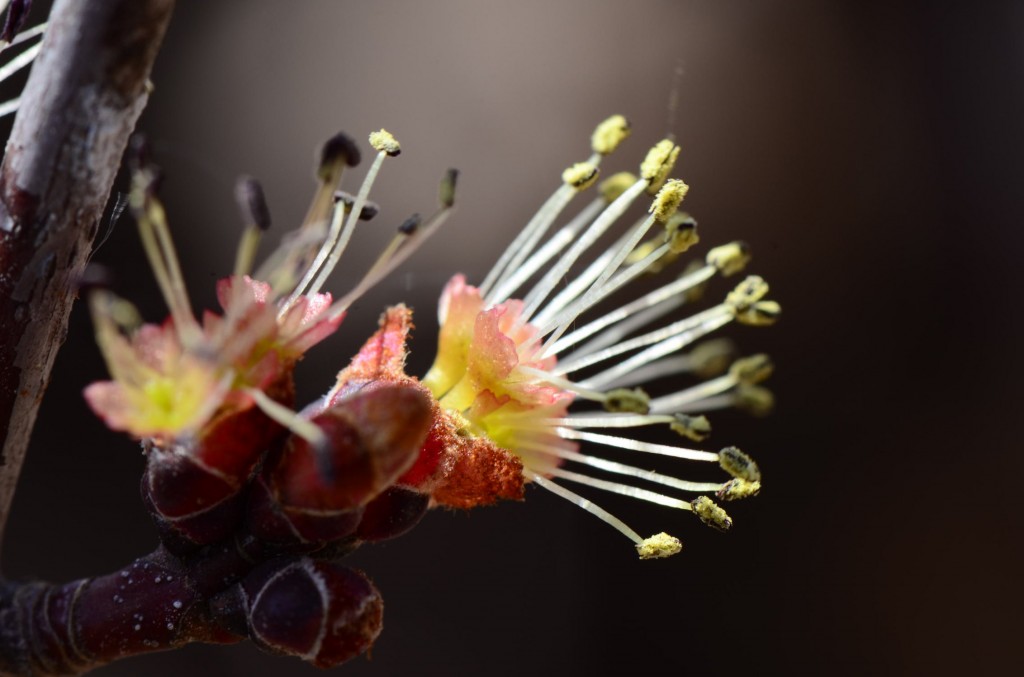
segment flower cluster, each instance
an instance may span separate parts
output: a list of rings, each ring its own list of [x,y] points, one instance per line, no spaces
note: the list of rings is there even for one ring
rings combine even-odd
[[[645,539],[609,513],[552,480],[561,479],[695,513],[705,522],[724,531],[732,521],[707,495],[689,501],[565,467],[570,464],[697,494],[715,493],[725,501],[758,493],[761,474],[752,460],[733,446],[714,452],[652,443],[593,431],[663,424],[692,441],[701,441],[711,432],[707,419],[697,413],[731,404],[770,407],[771,394],[758,385],[772,370],[767,357],[757,355],[735,361],[725,374],[653,399],[636,385],[685,373],[706,375],[728,364],[728,344],[710,341],[681,352],[699,339],[734,320],[749,325],[770,325],[781,312],[777,303],[765,299],[767,284],[757,276],[746,277],[719,305],[653,329],[644,328],[698,298],[710,277],[740,273],[749,260],[748,248],[739,242],[716,247],[677,279],[608,311],[594,310],[643,274],[660,271],[698,242],[695,220],[677,210],[689,189],[683,181],[669,178],[680,149],[670,140],[660,141],[646,156],[637,175],[618,173],[600,185],[600,194],[552,234],[547,234],[571,200],[597,182],[600,162],[630,134],[624,117],[615,115],[598,126],[592,138],[592,157],[565,170],[562,184],[523,229],[479,287],[469,286],[461,274],[453,278],[442,294],[439,310],[441,328],[436,361],[422,381],[439,403],[453,448],[473,448],[472,454],[493,456],[495,446],[511,455],[504,461],[489,461],[494,467],[521,465],[521,477],[570,500],[619,529],[635,543],[642,558],[670,556],[681,548],[678,540],[664,533]],[[580,450],[580,443],[683,459],[716,462],[733,477],[723,482],[688,481]],[[654,195],[647,214],[582,267],[578,263],[643,194]],[[485,492],[453,504],[462,507],[489,502]],[[533,278],[535,284],[515,296]],[[521,488],[504,494],[516,498]]]
[[[259,183],[245,176],[239,182],[236,193],[246,226],[238,249],[234,274],[218,282],[217,295],[224,314],[206,312],[199,321],[193,314],[163,208],[154,192],[160,179],[157,170],[143,161],[135,172],[129,199],[151,267],[170,310],[170,318],[161,325],[141,324],[132,305],[103,288],[92,289],[89,298],[98,341],[114,380],[92,384],[85,391],[86,400],[109,427],[165,445],[202,435],[203,428],[222,416],[258,406],[267,416],[313,439],[319,438],[316,430],[279,405],[290,406],[292,368],[306,351],[337,330],[349,305],[402,260],[428,232],[417,232],[418,219],[404,224],[394,242],[351,292],[338,301],[319,291],[338,262],[359,220],[371,219],[377,210],[367,197],[384,158],[401,152],[397,141],[383,129],[370,137],[378,154],[357,197],[338,191],[344,167],[359,164],[360,152],[352,140],[340,133],[324,145],[318,171],[319,186],[303,224],[254,272],[250,271],[260,238],[271,222]],[[450,206],[450,202],[429,228],[434,231]]]
[[[628,121],[618,114],[599,124],[591,139],[591,157],[564,170],[561,183],[478,286],[456,274],[443,290],[438,311],[440,330],[436,360],[421,381],[404,371],[413,312],[403,305],[394,306],[325,396],[296,413],[292,371],[305,352],[338,329],[350,304],[402,262],[445,221],[454,203],[454,169],[443,180],[438,213],[422,224],[418,216],[408,219],[354,288],[337,301],[321,290],[360,222],[377,213],[368,193],[385,159],[400,154],[399,143],[384,129],[369,136],[376,156],[355,196],[340,191],[342,171],[360,161],[357,145],[341,133],[324,145],[317,173],[318,187],[304,222],[254,271],[255,251],[271,220],[258,183],[247,178],[238,182],[237,198],[246,224],[232,274],[217,285],[222,312],[194,316],[162,206],[155,196],[160,174],[140,156],[129,198],[152,269],[171,313],[163,324],[142,324],[133,306],[98,284],[88,290],[97,336],[113,379],[87,387],[86,400],[110,427],[141,439],[148,458],[141,493],[162,534],[158,560],[183,569],[211,604],[206,622],[234,637],[248,636],[261,646],[302,656],[320,666],[334,665],[367,648],[380,630],[380,595],[362,575],[328,563],[362,543],[392,538],[414,526],[430,505],[466,509],[524,496],[526,485],[536,484],[604,520],[632,540],[642,560],[678,554],[681,542],[664,532],[645,538],[609,512],[563,485],[569,482],[694,513],[714,529],[730,529],[733,521],[716,502],[757,495],[762,477],[754,460],[733,446],[711,451],[657,442],[613,432],[661,425],[696,443],[711,434],[705,411],[732,405],[763,413],[773,401],[761,384],[773,368],[764,354],[734,358],[730,342],[703,338],[733,321],[752,326],[771,325],[781,313],[762,277],[745,276],[719,303],[684,317],[677,310],[699,301],[714,277],[738,275],[751,260],[747,245],[736,241],[712,248],[677,277],[653,288],[641,280],[665,271],[699,242],[695,220],[679,209],[690,188],[671,175],[681,149],[668,138],[649,149],[636,175],[624,171],[600,182],[600,164],[631,135]],[[729,478],[696,482],[644,467],[651,456],[717,464]],[[290,603],[307,593],[315,603],[303,608],[301,624],[275,618],[264,598]],[[562,216],[574,199],[598,185],[597,195],[570,217]],[[648,212],[615,232],[634,204],[646,196]],[[327,644],[296,630],[305,623],[333,634]],[[332,620],[362,608],[349,625]],[[319,591],[307,589],[309,581],[327,581]]]

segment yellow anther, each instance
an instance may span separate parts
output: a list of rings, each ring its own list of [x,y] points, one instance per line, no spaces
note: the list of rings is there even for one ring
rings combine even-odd
[[[759,276],[752,275],[747,277],[726,296],[725,303],[730,306],[738,313],[742,313],[746,311],[754,304],[762,299],[769,292],[769,287],[765,280]]]
[[[707,525],[720,531],[727,531],[732,525],[732,520],[724,510],[708,497],[704,496],[699,496],[690,503],[694,513]]]
[[[731,364],[734,351],[734,344],[729,339],[717,339],[700,343],[690,351],[689,355],[694,373],[700,378],[710,378],[721,374],[727,370]]]
[[[748,481],[740,478],[736,478],[724,484],[720,490],[716,494],[719,499],[723,501],[730,501],[743,499],[755,496],[760,492],[761,486],[760,481]]]
[[[754,460],[736,447],[726,447],[719,451],[719,461],[720,467],[734,477],[751,482],[759,482],[761,478],[760,470]]]
[[[392,157],[399,155],[401,151],[400,145],[396,138],[389,132],[384,129],[372,133],[369,136],[369,142],[372,147],[379,152],[383,152]]]
[[[607,411],[617,413],[622,412],[642,414],[649,414],[650,406],[650,398],[643,390],[638,388],[634,389],[621,388],[611,390],[606,393],[604,402],[604,406]]]
[[[610,203],[616,199],[638,180],[636,176],[629,172],[619,172],[602,181],[598,189],[605,202]]]
[[[711,426],[706,416],[691,416],[680,413],[674,414],[674,420],[670,425],[671,430],[689,439],[699,442],[704,440],[711,432]]]
[[[741,383],[735,390],[735,406],[755,416],[764,416],[770,413],[774,407],[774,396],[770,389],[752,384]]]
[[[725,276],[729,276],[741,271],[749,262],[751,257],[749,249],[745,243],[737,241],[714,248],[707,253],[706,263],[715,267]]]
[[[781,307],[777,302],[770,300],[762,300],[751,305],[743,311],[736,314],[736,320],[741,323],[753,326],[768,326],[774,324],[778,319],[781,313]]]
[[[581,162],[573,165],[565,170],[562,175],[563,181],[579,191],[585,190],[595,183],[599,175],[599,168],[590,162]]]
[[[773,370],[774,366],[767,354],[756,354],[750,356],[738,359],[731,366],[729,371],[731,376],[736,379],[737,382],[752,385],[763,381],[769,377]]]
[[[666,181],[657,194],[649,209],[649,211],[659,223],[666,223],[676,212],[689,190],[689,186],[680,179],[671,179]]]
[[[615,151],[618,146],[632,133],[629,121],[623,115],[614,115],[601,122],[596,128],[592,135],[591,144],[593,152],[603,155],[607,155]]]
[[[641,559],[651,559],[668,557],[678,553],[683,549],[680,540],[663,532],[646,539],[635,546]]]
[[[648,181],[647,192],[653,195],[659,191],[671,172],[678,157],[680,150],[671,140],[665,139],[656,144],[648,153],[641,165],[640,169],[641,177]]]
[[[665,229],[664,241],[670,245],[670,251],[676,255],[684,253],[700,241],[697,231],[697,223],[688,213],[677,213],[668,220]]]

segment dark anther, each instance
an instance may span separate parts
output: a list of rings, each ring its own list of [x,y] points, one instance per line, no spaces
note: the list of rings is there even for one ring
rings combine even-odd
[[[440,201],[443,207],[450,208],[454,203],[457,180],[460,172],[455,168],[449,168],[441,184],[440,191]]]
[[[360,211],[359,220],[364,221],[369,221],[376,217],[379,212],[380,207],[377,203],[367,200]],[[339,190],[334,192],[334,200],[335,204],[340,203],[344,204],[346,212],[350,212],[355,203],[355,196],[345,191]]]
[[[412,235],[418,228],[422,221],[421,217],[418,213],[412,215],[403,222],[398,228],[398,232],[407,235]]]
[[[361,154],[358,147],[353,139],[343,132],[338,132],[323,145],[321,153],[320,170],[321,174],[338,160],[343,157],[346,165],[350,167],[356,167],[361,162]]]
[[[249,176],[242,176],[236,181],[235,195],[243,220],[247,226],[254,225],[262,231],[268,231],[271,225],[270,215],[261,185],[257,180]]]

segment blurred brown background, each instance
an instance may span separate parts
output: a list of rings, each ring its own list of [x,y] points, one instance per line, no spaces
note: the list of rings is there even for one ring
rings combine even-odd
[[[279,232],[300,220],[310,192],[313,150],[338,128],[359,136],[384,125],[402,140],[404,153],[386,165],[374,196],[384,208],[345,260],[362,265],[408,213],[433,209],[437,180],[449,165],[462,169],[459,211],[443,231],[396,274],[360,302],[341,332],[300,366],[304,397],[322,393],[388,304],[404,300],[419,312],[410,371],[421,374],[432,356],[436,295],[456,269],[479,281],[510,238],[555,186],[562,167],[585,156],[591,126],[614,111],[631,117],[635,136],[609,166],[628,169],[668,127],[667,103],[677,60],[684,69],[674,130],[684,151],[677,173],[693,187],[686,203],[700,222],[705,245],[745,238],[785,312],[775,329],[729,331],[747,351],[767,350],[779,365],[771,384],[780,404],[765,421],[730,413],[716,415],[716,444],[734,443],[756,455],[767,477],[763,496],[731,508],[737,527],[724,537],[683,516],[610,498],[601,502],[645,533],[667,528],[683,537],[688,549],[674,560],[640,564],[626,541],[585,513],[535,489],[526,502],[467,513],[432,512],[413,533],[350,558],[373,577],[386,599],[385,630],[372,654],[338,670],[350,675],[891,674],[989,674],[1016,664],[1021,593],[1020,499],[1019,394],[1021,185],[1024,144],[1024,3],[929,3],[496,1],[233,1],[180,3],[154,76],[156,91],[141,124],[167,173],[165,197],[196,305],[213,305],[213,282],[230,269],[238,228],[231,187],[238,173],[263,179]],[[79,391],[105,372],[80,305],[40,418],[6,543],[4,568],[12,576],[61,580],[105,572],[150,549],[157,540],[136,496],[142,460],[134,444],[106,430],[88,412]],[[313,675],[314,669],[243,646],[190,648],[107,667],[96,675]],[[95,258],[113,267],[125,291],[152,321],[165,313],[127,217]],[[334,276],[333,290],[347,291],[362,267]]]

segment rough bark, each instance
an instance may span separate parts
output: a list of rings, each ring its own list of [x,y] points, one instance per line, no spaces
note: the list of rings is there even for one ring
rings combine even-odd
[[[27,83],[0,172],[0,443],[0,541],[29,438],[57,350],[66,337],[68,316],[75,294],[75,280],[85,265],[127,141],[146,102],[148,77],[174,5],[173,0],[56,0],[44,44]]]

